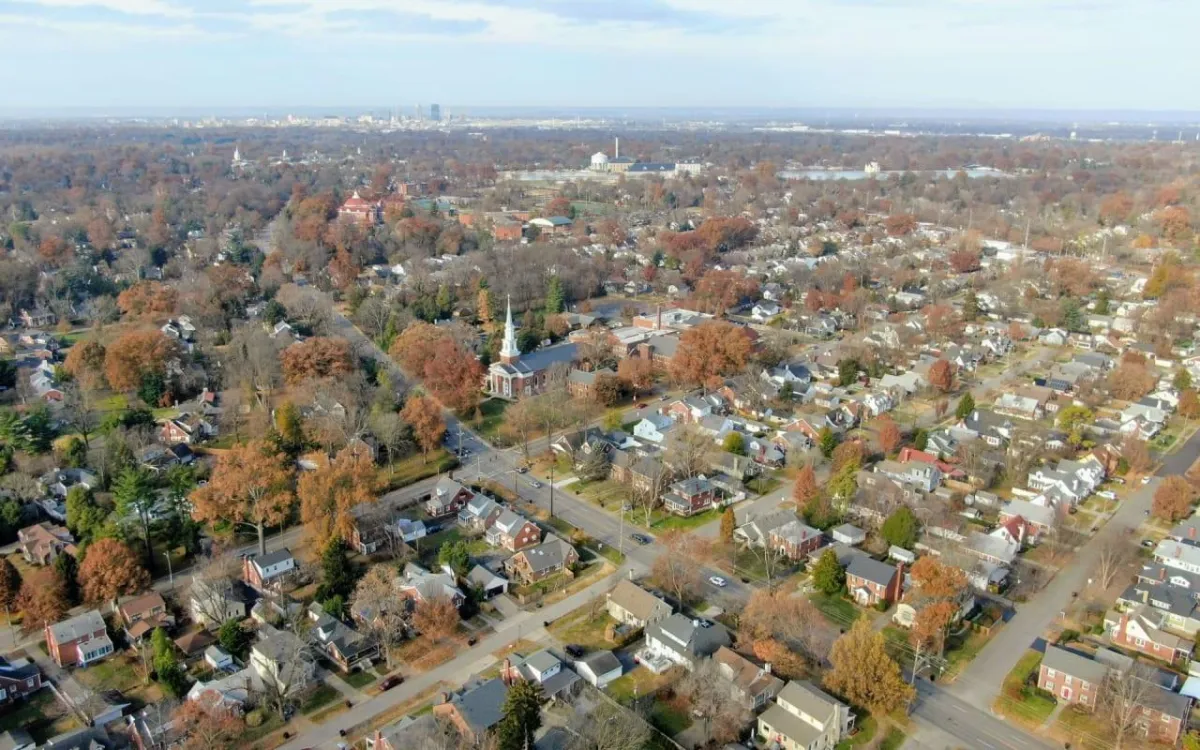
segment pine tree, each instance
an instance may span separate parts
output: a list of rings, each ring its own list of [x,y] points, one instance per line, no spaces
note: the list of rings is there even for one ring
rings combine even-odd
[[[837,437],[829,427],[822,427],[818,434],[818,442],[819,448],[823,456],[827,458],[831,457],[837,445]]]
[[[978,298],[976,294],[973,290],[968,290],[963,303],[963,319],[966,321],[974,321],[979,317],[980,313]]]
[[[534,734],[541,725],[541,688],[538,683],[519,679],[509,689],[502,708],[503,715],[497,729],[498,750],[526,750],[534,746]]]
[[[565,308],[565,297],[561,281],[557,275],[552,275],[549,279],[547,286],[545,305],[545,311],[547,315],[561,313]]]
[[[969,390],[960,399],[955,410],[956,417],[960,419],[965,419],[971,415],[975,409],[975,402],[972,394]]]
[[[820,591],[827,595],[833,595],[840,591],[845,583],[845,571],[839,563],[836,556],[832,550],[826,550],[818,560],[812,571],[812,582]]]
[[[54,561],[53,568],[54,574],[61,584],[64,595],[72,607],[80,603],[80,592],[78,580],[78,562],[73,555],[63,552]]]

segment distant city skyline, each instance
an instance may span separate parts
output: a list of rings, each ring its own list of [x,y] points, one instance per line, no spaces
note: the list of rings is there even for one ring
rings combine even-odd
[[[384,102],[462,102],[442,105],[442,112],[488,107],[755,107],[879,109],[1200,111],[1200,94],[1184,84],[1200,71],[1191,36],[1200,21],[1200,4],[1158,0],[848,0],[245,0],[0,0],[1,114],[35,114],[81,110],[160,113],[212,109],[246,111],[311,107],[376,109]]]

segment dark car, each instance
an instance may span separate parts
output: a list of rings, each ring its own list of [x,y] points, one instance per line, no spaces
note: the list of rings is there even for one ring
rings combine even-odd
[[[631,538],[636,542],[641,545],[645,545],[649,544],[653,541],[649,536],[639,533],[635,533],[631,534]]]
[[[515,470],[519,473],[523,474],[528,472],[529,471],[528,467],[524,466],[520,466]]]
[[[383,680],[380,685],[381,690],[386,691],[402,683],[403,681],[403,677],[399,675],[392,675]]]
[[[644,409],[648,408],[648,404],[646,403],[639,403],[636,408],[639,409]]]
[[[582,646],[575,644],[569,644],[564,647],[565,654],[574,659],[582,658],[586,652]]]

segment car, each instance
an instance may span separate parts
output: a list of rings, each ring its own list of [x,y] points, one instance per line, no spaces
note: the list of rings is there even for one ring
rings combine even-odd
[[[570,657],[574,659],[582,658],[585,655],[586,651],[582,646],[575,644],[567,644],[564,648],[565,653]]]
[[[1118,477],[1112,477],[1109,481],[1116,484],[1120,485],[1124,485],[1126,482],[1124,478]]]
[[[1153,548],[1157,545],[1153,540],[1149,539],[1143,539],[1140,545],[1144,548]]]
[[[1150,476],[1146,476],[1141,479],[1141,484],[1144,484],[1143,485],[1147,484],[1151,481],[1151,477]]]
[[[708,581],[713,585],[717,587],[722,588],[727,585],[727,581],[723,577],[719,576],[711,576]]]
[[[635,407],[638,409],[644,409],[648,408],[648,404],[646,403],[640,403]]]
[[[541,489],[542,485],[539,481],[535,480],[530,480],[530,485],[536,489]]]
[[[393,675],[384,679],[380,684],[381,691],[387,691],[403,682],[403,677],[400,675]]]
[[[634,533],[630,535],[631,539],[632,539],[640,545],[646,545],[651,543],[652,539],[648,536],[643,534],[638,533]]]
[[[524,466],[519,466],[516,471],[521,474],[525,474],[529,471],[528,467]]]

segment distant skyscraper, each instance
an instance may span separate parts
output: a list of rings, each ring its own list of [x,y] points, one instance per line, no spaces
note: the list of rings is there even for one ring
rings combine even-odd
[[[441,120],[441,112],[439,104],[434,103],[430,105],[430,119],[435,122]]]

